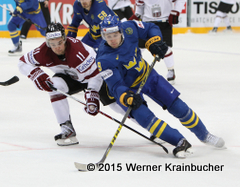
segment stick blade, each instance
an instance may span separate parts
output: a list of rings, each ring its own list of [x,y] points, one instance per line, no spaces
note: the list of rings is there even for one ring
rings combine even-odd
[[[91,163],[89,164],[84,164],[76,162],[74,162],[74,164],[77,170],[78,168],[78,171],[83,172],[94,171],[98,170],[98,165],[96,164]]]
[[[7,81],[3,82],[0,82],[0,85],[5,86],[7,86],[15,83],[19,81],[19,78],[16,76],[13,77]]]
[[[9,85],[15,83],[19,81],[19,77],[15,76],[13,77],[8,81],[9,83]]]

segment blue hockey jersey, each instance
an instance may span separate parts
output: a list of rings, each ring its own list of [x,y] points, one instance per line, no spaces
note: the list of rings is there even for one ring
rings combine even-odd
[[[122,93],[126,91],[130,88],[138,88],[140,84],[139,84],[143,79],[145,77],[148,70],[149,66],[146,61],[142,58],[140,50],[138,46],[138,42],[139,38],[147,40],[154,36],[158,36],[162,37],[161,32],[156,24],[137,21],[127,21],[122,23],[122,27],[124,36],[124,40],[121,46],[115,49],[110,47],[104,39],[99,46],[99,49],[96,62],[98,63],[98,67],[104,80],[105,80],[108,86],[111,95],[118,99]]]
[[[84,8],[82,7],[81,3],[76,0],[74,3],[73,7],[74,9],[74,14],[72,22],[69,26],[72,27],[78,28],[79,25],[82,20],[85,20],[86,22],[89,26],[89,31],[93,39],[95,40],[101,37],[100,28],[99,24],[108,14],[114,15],[114,13],[106,4],[104,0],[92,0],[92,5],[90,10],[88,13],[84,12]]]
[[[148,23],[137,21],[127,21],[122,23],[122,30],[124,37],[122,44],[117,48],[113,48],[108,45],[106,41],[103,40],[100,44],[96,60],[101,76],[105,81],[109,89],[110,95],[114,97],[119,105],[126,111],[128,107],[125,107],[124,100],[121,96],[123,93],[130,90],[136,93],[137,90],[148,73],[149,69],[149,66],[146,61],[142,58],[140,50],[138,47],[139,38],[147,40],[155,36],[159,36],[162,38],[161,32],[158,26],[153,23]],[[132,117],[144,128],[148,130],[151,134],[164,140],[171,144],[176,146],[181,139],[184,138],[177,130],[173,129],[164,121],[158,118],[148,107],[145,101],[137,109],[131,110],[130,115]],[[163,108],[166,109],[170,109],[173,104],[177,99],[180,94],[166,79],[157,73],[155,69],[152,69],[140,93],[141,96],[146,95]],[[175,116],[180,114],[182,108],[180,107],[176,112],[173,108],[172,113]],[[182,106],[187,106],[180,101]],[[189,107],[185,107],[187,112]]]
[[[23,12],[30,14],[38,14],[41,10],[40,4],[39,4],[38,0],[13,0],[16,2],[16,6],[20,6],[22,8]]]

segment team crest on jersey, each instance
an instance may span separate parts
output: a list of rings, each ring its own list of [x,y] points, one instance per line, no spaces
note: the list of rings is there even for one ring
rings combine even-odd
[[[126,28],[125,32],[127,33],[125,34],[132,35],[133,33],[133,29],[131,27],[127,27],[129,28]]]
[[[94,19],[94,15],[92,13],[91,18],[93,21]]]
[[[94,33],[98,33],[97,32],[100,28],[100,26],[98,25],[93,25],[91,28],[91,29]]]
[[[144,28],[144,26],[142,22],[141,21],[133,20],[137,23],[138,27],[145,29]]]

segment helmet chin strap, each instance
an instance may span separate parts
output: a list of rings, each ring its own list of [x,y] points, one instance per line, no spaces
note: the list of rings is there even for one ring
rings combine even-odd
[[[120,47],[123,43],[124,39],[124,35],[122,33],[121,40],[121,41],[119,45]]]

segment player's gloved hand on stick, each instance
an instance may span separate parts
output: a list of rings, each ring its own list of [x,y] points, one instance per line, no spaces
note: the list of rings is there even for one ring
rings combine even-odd
[[[165,42],[162,41],[160,36],[155,36],[151,38],[146,42],[145,47],[151,52],[153,56],[157,55],[162,59],[163,59],[168,49],[168,47]]]
[[[17,6],[13,13],[9,13],[13,16],[17,16],[17,15],[22,13],[23,11],[21,7],[19,6]]]
[[[130,107],[131,106],[133,110],[135,110],[140,107],[143,101],[140,95],[141,94],[135,94],[133,91],[129,90],[128,91],[123,93],[120,97],[120,100],[121,104],[122,104],[127,107]]]
[[[87,113],[94,116],[98,114],[98,110],[100,109],[99,98],[100,98],[98,92],[94,90],[86,90],[85,95],[86,105],[84,109]]]
[[[53,86],[53,84],[50,78],[44,71],[39,68],[36,68],[32,70],[28,76],[28,78],[29,78],[33,81],[35,85],[39,90],[51,92],[52,90],[49,86],[47,82],[50,82]]]
[[[168,21],[171,26],[174,24],[178,24],[179,22],[179,17],[180,13],[178,11],[172,10],[169,16]]]
[[[140,20],[140,15],[136,14],[134,14],[127,20]]]

